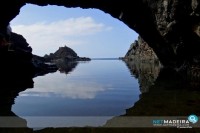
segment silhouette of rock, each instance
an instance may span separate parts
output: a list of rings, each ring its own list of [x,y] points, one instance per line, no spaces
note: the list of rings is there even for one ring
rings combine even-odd
[[[71,61],[79,61],[84,60],[82,61],[90,60],[89,58],[83,57],[79,57],[75,51],[70,48],[66,46],[62,47],[58,47],[60,48],[54,53],[50,53],[52,54],[46,55],[44,56],[45,60],[46,61],[50,61],[48,62],[54,61],[60,59]]]

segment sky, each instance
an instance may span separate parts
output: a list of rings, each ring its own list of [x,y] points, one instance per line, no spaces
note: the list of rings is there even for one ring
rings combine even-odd
[[[48,6],[42,7],[34,5],[28,4],[20,9],[20,14],[13,19],[10,24],[13,32],[23,35],[26,39],[29,44],[33,49],[33,53],[40,56],[44,56],[46,54],[54,53],[60,47],[67,46],[73,49],[80,57],[101,58],[110,58],[123,57],[128,50],[131,44],[136,40],[138,36],[136,32],[119,20],[114,18],[110,15],[103,12],[97,9],[66,8],[62,6]]]

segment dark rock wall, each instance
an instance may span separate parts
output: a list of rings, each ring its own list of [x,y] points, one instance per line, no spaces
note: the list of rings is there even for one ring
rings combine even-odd
[[[199,28],[200,16],[199,18],[200,11],[199,0],[139,0],[129,1],[127,0],[123,1],[119,0],[114,2],[106,0],[70,0],[66,1],[56,0],[8,0],[0,4],[1,9],[0,14],[1,18],[0,27],[0,31],[4,33],[7,25],[19,12],[20,8],[27,3],[36,4],[42,6],[49,5],[47,4],[69,7],[94,8],[100,9],[106,13],[108,13],[113,17],[118,19],[122,21],[132,29],[139,33],[141,37],[145,40],[154,51],[161,62],[165,66],[176,67],[180,67],[185,64],[200,65],[200,35]],[[3,10],[5,7],[8,12],[7,13]]]
[[[29,45],[26,40],[22,35],[15,33],[12,32],[10,37],[10,41],[11,45],[10,49],[22,51],[26,51],[27,52],[32,53],[32,49]]]
[[[14,73],[12,74],[15,75],[15,73],[17,73],[16,75],[20,74],[20,72],[24,72],[25,76],[32,77],[34,74],[34,67],[32,63],[32,49],[26,41],[26,39],[22,36],[18,34],[14,33],[11,33],[9,42],[8,43],[6,46],[0,49],[0,55],[1,65],[0,69],[3,73],[4,71],[1,70],[9,70],[10,73]],[[5,76],[6,78],[6,73]],[[16,76],[12,76],[14,77]]]
[[[150,7],[154,16],[156,27],[162,37],[167,45],[168,45],[173,49],[173,53],[175,54],[176,65],[181,65],[187,62],[187,63],[194,64],[198,64],[199,66],[199,59],[198,61],[195,59],[199,57],[200,41],[198,30],[200,17],[199,16],[199,4],[198,6],[199,1],[197,0],[165,0],[161,1],[161,0],[154,4],[153,5],[152,1]]]

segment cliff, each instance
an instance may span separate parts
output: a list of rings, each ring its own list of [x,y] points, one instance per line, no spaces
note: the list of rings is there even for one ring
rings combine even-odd
[[[0,54],[1,66],[0,70],[7,70],[11,73],[18,75],[21,73],[19,72],[25,72],[24,74],[29,77],[32,77],[34,74],[34,67],[32,63],[32,49],[26,41],[26,39],[22,36],[18,34],[12,32],[10,36],[10,38],[9,42],[4,42],[5,45],[4,46],[2,41],[1,43]],[[3,38],[2,38],[0,39],[5,39]],[[2,37],[4,37],[3,35]]]
[[[32,53],[32,49],[29,45],[26,40],[22,35],[12,32],[10,37],[11,49],[14,49],[20,51],[25,51],[31,53]]]
[[[28,74],[24,76],[28,76],[32,78],[35,76],[37,76],[42,75],[47,73],[56,71],[59,68],[55,67],[54,69],[51,68],[50,70],[49,67],[50,65],[44,63],[45,61],[43,58],[32,54],[32,49],[29,45],[26,40],[22,35],[15,33],[11,32],[9,39],[8,46],[5,47],[3,51],[1,48],[0,58],[1,58],[5,57],[2,60],[3,67],[11,71],[13,71],[13,73],[17,73],[18,70],[18,74],[16,75],[22,75],[19,73],[26,72],[23,74]]]
[[[138,39],[139,40],[137,40],[133,43],[131,45],[129,49],[124,58],[126,60],[132,60],[144,62],[153,62],[157,61],[158,62],[159,60],[156,55],[152,48],[150,48],[146,42],[139,36]]]

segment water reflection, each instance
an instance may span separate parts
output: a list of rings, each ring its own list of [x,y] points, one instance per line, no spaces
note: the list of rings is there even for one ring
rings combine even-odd
[[[70,61],[59,59],[61,60],[58,60],[55,62],[57,66],[59,69],[60,73],[63,73],[68,74],[68,73],[73,71],[77,66],[79,62],[75,61]]]
[[[140,85],[140,89],[142,93],[141,93],[140,98],[132,107],[126,110],[126,113],[112,119],[107,122],[105,126],[110,127],[114,127],[118,126],[125,127],[131,127],[136,126],[142,127],[142,125],[149,125],[152,127],[152,117],[147,116],[153,116],[155,120],[157,116],[167,116],[165,117],[172,116],[182,116],[187,119],[190,114],[196,114],[198,117],[200,114],[200,88],[199,84],[200,78],[198,78],[198,73],[194,74],[179,73],[171,69],[163,68],[158,64],[146,63],[136,62],[132,62],[128,61],[130,62],[126,62],[128,67],[133,75],[137,78]],[[136,117],[135,122],[131,122],[128,118],[132,117],[133,115],[135,119]],[[200,123],[200,122],[192,126],[197,127]],[[145,117],[142,121],[140,120]],[[125,118],[123,120],[120,118]]]
[[[150,87],[153,85],[157,78],[160,72],[161,67],[162,67],[160,63],[158,62],[145,62],[131,61],[127,61],[126,64],[129,69],[131,74],[136,78],[138,79],[138,82],[140,86],[140,90],[142,94],[143,93],[148,92]]]
[[[195,75],[184,75],[184,73],[179,73],[171,69],[159,68],[159,66],[155,67],[155,63],[153,66],[146,67],[141,67],[142,66],[140,65],[136,65],[136,70],[139,74],[138,79],[141,87],[145,86],[145,88],[149,88],[148,89],[147,93],[142,93],[139,101],[135,103],[135,104],[132,108],[128,109],[126,115],[155,116],[186,116],[190,114],[193,114],[200,115],[200,105],[198,104],[200,101],[200,95],[199,86],[195,85],[198,84],[200,80],[196,78],[196,82],[194,84],[194,80],[193,80]],[[140,77],[148,77],[144,79],[147,81],[142,82]],[[131,63],[127,62],[129,66]],[[140,66],[140,67],[141,68],[137,68],[137,66]],[[150,68],[155,68],[153,69],[148,69]],[[151,84],[146,84],[146,83],[150,83]],[[141,71],[137,71],[140,69]]]
[[[10,61],[9,64],[6,60],[0,67],[0,77],[1,81],[0,88],[1,88],[0,95],[0,129],[6,128],[6,129],[10,128],[14,128],[9,131],[13,132],[17,131],[18,133],[19,131],[26,132],[32,132],[32,129],[28,128],[27,127],[27,120],[21,117],[20,117],[13,112],[12,107],[15,103],[16,98],[19,96],[20,92],[26,91],[31,91],[34,86],[34,82],[33,79],[36,75],[40,75],[41,77],[41,74],[35,74],[31,71],[28,70],[32,70],[32,65],[30,64],[23,64],[20,62],[14,62]],[[65,71],[66,74],[73,70],[77,65],[77,63],[73,62],[73,64],[71,61],[69,65],[69,63],[63,64],[61,63],[59,64],[61,69],[59,69]],[[14,129],[15,128],[19,128],[20,126],[20,129]],[[13,65],[15,66],[17,67],[13,67]],[[67,68],[65,69],[63,70],[63,68]]]
[[[35,81],[34,89],[24,91],[20,93],[20,96],[24,96],[31,97],[29,96],[42,97],[58,97],[74,99],[94,99],[98,93],[111,89],[112,89],[112,86],[110,85],[102,85],[94,81],[82,81],[70,79],[66,79],[66,76],[57,72],[53,74],[49,74],[44,77],[39,77],[33,80]]]
[[[38,77],[34,79],[35,83],[34,85],[34,89],[24,91],[20,93],[20,96],[24,96],[31,97],[29,96],[40,97],[58,97],[74,99],[94,99],[98,93],[107,90],[112,89],[112,85],[103,85],[99,83],[92,80],[87,81],[85,80],[79,79],[80,74],[79,76],[78,74],[76,79],[66,79],[66,75],[74,71],[80,62],[82,64],[88,62],[83,62],[60,60],[58,60],[55,62],[60,71],[52,74],[48,74],[42,77]],[[59,73],[62,73],[67,74],[65,75]]]
[[[176,72],[172,70],[161,68],[159,64],[154,64],[131,62],[126,62],[129,69],[132,74],[137,78],[140,85],[141,94],[139,100],[131,101],[131,107],[127,107],[126,112],[122,113],[120,117],[143,116],[187,116],[193,114],[200,115],[200,96],[199,85],[197,85],[199,82],[198,78],[193,76],[191,77],[186,77],[181,74]],[[11,116],[17,118],[17,122],[22,124],[19,126],[27,127],[27,121],[24,119],[19,117],[11,111],[11,107],[14,103],[14,99],[18,96],[19,92],[26,90],[26,91],[20,94],[23,96],[29,96],[27,95],[39,96],[41,93],[48,97],[50,95],[51,97],[54,92],[53,97],[59,94],[59,95],[63,94],[63,97],[83,99],[93,98],[96,94],[95,91],[99,89],[99,92],[104,91],[103,89],[93,82],[93,87],[86,90],[87,94],[78,89],[77,91],[81,94],[74,94],[76,87],[74,86],[67,86],[73,90],[67,90],[68,94],[64,94],[65,90],[55,91],[60,83],[51,83],[56,85],[47,89],[53,93],[46,94],[45,88],[38,88],[35,93],[30,93],[34,91],[31,89],[25,90],[33,87],[33,82],[32,77],[20,74],[24,76],[19,76],[19,74],[8,74],[7,72],[5,73],[2,72],[2,83],[0,86],[2,88],[0,100],[1,108],[0,112],[1,116]],[[126,91],[126,89],[120,91],[116,89],[113,92],[111,96],[107,94],[104,101],[93,107],[97,109],[95,110],[103,113],[104,109],[106,113],[116,111],[120,108],[114,108],[114,104],[125,104],[122,102],[128,95],[116,95],[116,93],[121,93]],[[104,127],[131,127],[140,126],[143,124],[134,123],[135,125],[130,121],[120,121],[116,116],[105,123]],[[113,95],[117,96],[118,100],[116,99],[109,104],[110,108],[106,110],[104,106],[100,104],[107,104],[106,98],[114,96]],[[86,114],[88,111],[94,109],[86,106],[79,102],[78,105],[85,109]],[[47,132],[50,131],[59,131],[59,129],[45,129],[41,131]],[[46,84],[56,79],[50,80],[52,75],[50,73],[50,78],[43,82]],[[34,110],[34,106],[30,106],[30,108],[24,108],[27,110]],[[87,84],[80,84],[74,81],[79,86],[87,86]],[[115,81],[117,86],[119,87],[121,83]],[[73,112],[79,108],[75,108],[77,109],[67,110]],[[79,132],[84,132],[86,131],[80,128]],[[116,73],[119,69],[112,69]],[[42,81],[42,76],[37,79]],[[122,78],[127,79],[121,73]],[[57,73],[59,75],[66,76],[65,74],[61,74]],[[108,88],[112,88],[112,86],[103,87]],[[49,101],[53,104],[55,104],[54,101]],[[6,122],[0,122],[1,124],[4,123],[4,127]],[[132,78],[130,82],[135,82]],[[63,77],[57,80],[63,80]],[[134,93],[129,96],[133,97]],[[40,104],[35,107],[39,108]],[[69,83],[73,83],[72,79]],[[138,101],[134,104],[133,106],[134,101]],[[124,84],[120,87],[123,88]],[[83,88],[84,91],[87,88]],[[44,107],[48,109],[48,106]],[[147,128],[147,133],[149,130]],[[65,130],[68,131],[68,128]],[[7,87],[3,86],[7,85]],[[70,104],[74,104],[73,102]],[[96,130],[97,132],[100,130]]]
[[[15,100],[18,95],[19,97],[19,93],[24,91],[26,90],[30,90],[34,87],[34,83],[33,78],[35,75],[32,71],[32,67],[34,67],[30,64],[22,64],[19,60],[19,62],[12,61],[8,62],[9,61],[4,61],[0,67],[0,76],[1,82],[0,86],[1,90],[0,95],[0,108],[1,106],[0,113],[0,125],[1,129],[3,127],[27,127],[27,122],[25,119],[18,116],[12,111],[12,107],[15,103]],[[66,64],[66,68],[68,68],[68,70],[64,69],[66,74],[75,67],[76,67],[77,63],[73,63],[76,65],[71,65],[72,63],[69,65],[70,64]]]
[[[121,61],[117,60],[112,60],[108,61],[93,61],[89,63],[81,63],[75,68],[66,70],[74,70],[73,73],[68,71],[68,74],[63,74],[58,71],[55,73],[50,73],[44,76],[34,78],[34,88],[26,90],[20,93],[16,100],[15,99],[16,104],[12,108],[17,115],[21,116],[27,120],[29,127],[39,127],[37,126],[48,127],[50,126],[55,127],[63,127],[76,126],[80,127],[85,126],[100,126],[113,116],[117,116],[125,112],[125,109],[131,107],[134,102],[138,100],[138,93],[139,95],[137,80],[134,81],[126,67]],[[77,66],[69,64],[68,66]],[[67,67],[61,67],[63,68],[68,68]]]

